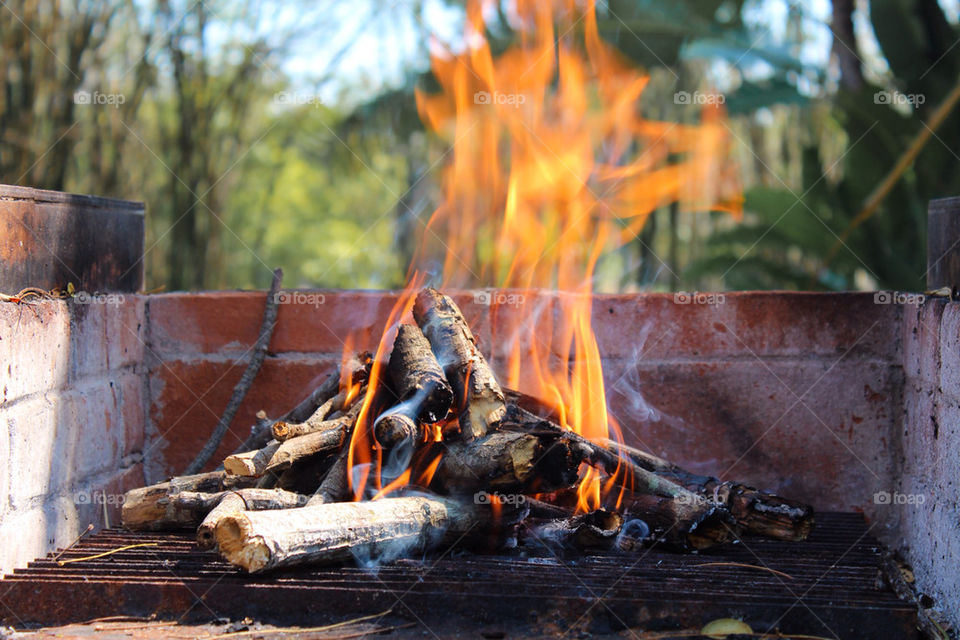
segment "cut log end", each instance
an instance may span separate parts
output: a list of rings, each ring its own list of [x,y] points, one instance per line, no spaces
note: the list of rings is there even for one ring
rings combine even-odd
[[[250,572],[259,572],[268,566],[271,556],[269,548],[262,539],[252,533],[252,526],[248,517],[242,513],[228,516],[222,519],[217,523],[215,531],[215,539],[221,553],[227,561]]]
[[[374,428],[376,440],[384,449],[393,449],[406,442],[413,443],[422,438],[423,430],[409,417],[400,413],[383,415],[376,422]]]

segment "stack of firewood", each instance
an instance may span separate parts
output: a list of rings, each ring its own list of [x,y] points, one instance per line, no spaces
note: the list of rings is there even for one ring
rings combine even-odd
[[[218,550],[230,562],[252,572],[295,564],[392,557],[434,549],[451,542],[489,547],[540,544],[567,549],[631,549],[658,541],[682,550],[702,549],[750,533],[788,540],[805,540],[814,522],[811,507],[736,483],[694,474],[654,456],[613,441],[593,441],[559,425],[551,407],[521,392],[502,389],[456,304],[434,289],[419,291],[412,307],[416,324],[399,325],[390,357],[380,364],[369,354],[360,354],[346,362],[302,402],[279,420],[260,419],[249,442],[254,448],[226,457],[222,470],[182,477],[127,493],[122,518],[127,528],[151,530],[196,528],[199,546]],[[576,491],[586,469],[592,467],[602,477],[603,503],[586,513]]]

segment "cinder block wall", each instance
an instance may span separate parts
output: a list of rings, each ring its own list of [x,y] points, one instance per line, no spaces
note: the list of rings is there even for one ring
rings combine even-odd
[[[119,509],[124,491],[143,484],[142,460],[144,415],[147,404],[143,359],[145,328],[143,298],[113,294],[109,304],[80,304],[62,301],[45,301],[23,306],[10,303],[0,304],[0,515],[0,572],[12,570],[58,546],[66,545],[91,523],[98,527],[119,522]]]
[[[956,628],[960,628],[960,572],[957,568],[960,557],[960,303],[931,300],[922,307],[905,312],[903,331],[905,387],[905,413],[902,437],[902,477],[883,497],[887,509],[895,515],[897,536],[889,542],[904,550],[906,558],[914,566],[917,589],[933,598],[937,608],[946,613]]]

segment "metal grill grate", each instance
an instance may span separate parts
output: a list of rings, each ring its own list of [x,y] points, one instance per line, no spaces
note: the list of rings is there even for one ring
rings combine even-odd
[[[759,632],[775,627],[786,633],[803,633],[842,638],[917,639],[916,613],[879,580],[881,549],[858,514],[820,514],[811,540],[801,544],[755,539],[697,555],[679,555],[655,549],[633,555],[598,555],[560,560],[552,556],[478,555],[453,551],[439,559],[402,560],[370,570],[354,567],[303,568],[251,576],[240,573],[211,552],[199,552],[190,534],[149,534],[110,530],[95,535],[62,555],[61,560],[87,556],[132,544],[155,543],[96,559],[59,566],[50,555],[0,580],[0,623],[61,624],[111,615],[158,615],[164,618],[205,621],[215,617],[249,617],[282,624],[310,624],[389,609],[440,629],[496,623],[509,626],[574,625],[596,632],[616,631],[627,626],[654,629],[694,628],[718,617],[743,617]],[[756,568],[705,563],[745,563],[789,574],[790,579]]]

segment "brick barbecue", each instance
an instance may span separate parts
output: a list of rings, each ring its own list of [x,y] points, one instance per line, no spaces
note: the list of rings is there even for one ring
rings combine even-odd
[[[597,295],[592,310],[611,412],[621,425],[627,444],[647,448],[694,471],[729,476],[812,504],[820,512],[858,513],[862,516],[824,514],[814,541],[835,550],[851,536],[866,536],[850,556],[821,566],[813,551],[774,546],[761,558],[812,583],[819,567],[835,592],[817,603],[825,612],[847,595],[908,626],[914,622],[885,586],[870,587],[882,564],[873,538],[904,552],[916,576],[916,588],[956,623],[960,577],[952,566],[960,553],[960,537],[956,517],[960,412],[960,304],[932,298],[921,305],[878,304],[874,293],[725,293],[720,305],[678,304],[672,294]],[[123,492],[180,473],[207,440],[241,374],[263,312],[264,292],[215,292],[145,295],[120,290],[109,305],[62,300],[42,300],[28,307],[0,303],[0,459],[4,464],[0,492],[9,497],[0,507],[0,568],[5,574],[72,542],[87,525],[116,527]],[[387,292],[302,291],[310,303],[282,305],[266,361],[209,469],[235,450],[260,410],[278,416],[339,363],[345,335],[359,328],[368,341],[355,349],[374,347],[397,294]],[[493,297],[466,292],[453,294],[495,371],[507,366],[499,337],[515,308]],[[690,568],[708,558],[667,556],[656,551],[643,563],[644,579],[656,580],[656,561],[666,562],[662,580],[690,580],[689,601],[703,603],[711,578],[736,584],[745,575]],[[207,569],[223,571],[215,556],[196,555],[182,538],[164,538],[163,559],[188,565],[191,580]],[[52,589],[43,572],[56,572],[48,560],[0,583],[0,602],[15,589]],[[121,590],[137,583],[136,552],[93,566]],[[673,622],[694,627],[714,617],[748,612],[750,601],[722,603],[728,587],[719,606],[692,607]],[[75,555],[136,539],[112,530],[68,552]],[[597,589],[616,582],[619,559],[593,558]],[[721,559],[760,565],[743,546],[716,552]],[[2,624],[16,623],[28,598],[17,594],[14,609],[0,608]],[[472,567],[470,557],[444,560],[449,576]],[[231,589],[264,589],[262,581],[230,578]],[[749,586],[761,601],[772,578],[759,576]],[[562,294],[542,292],[534,303],[550,308]],[[517,559],[499,559],[489,569],[509,574]],[[45,623],[65,621],[63,608],[45,618],[32,620]],[[373,604],[342,609],[342,614],[373,612]],[[405,563],[388,570],[402,582]],[[813,626],[789,631],[830,634]],[[246,616],[242,609],[224,609],[224,615]],[[76,564],[65,580],[83,575]],[[344,573],[323,574],[335,583]],[[630,591],[617,591],[630,606]],[[337,617],[341,609],[316,613]],[[0,210],[12,215],[6,200]]]

